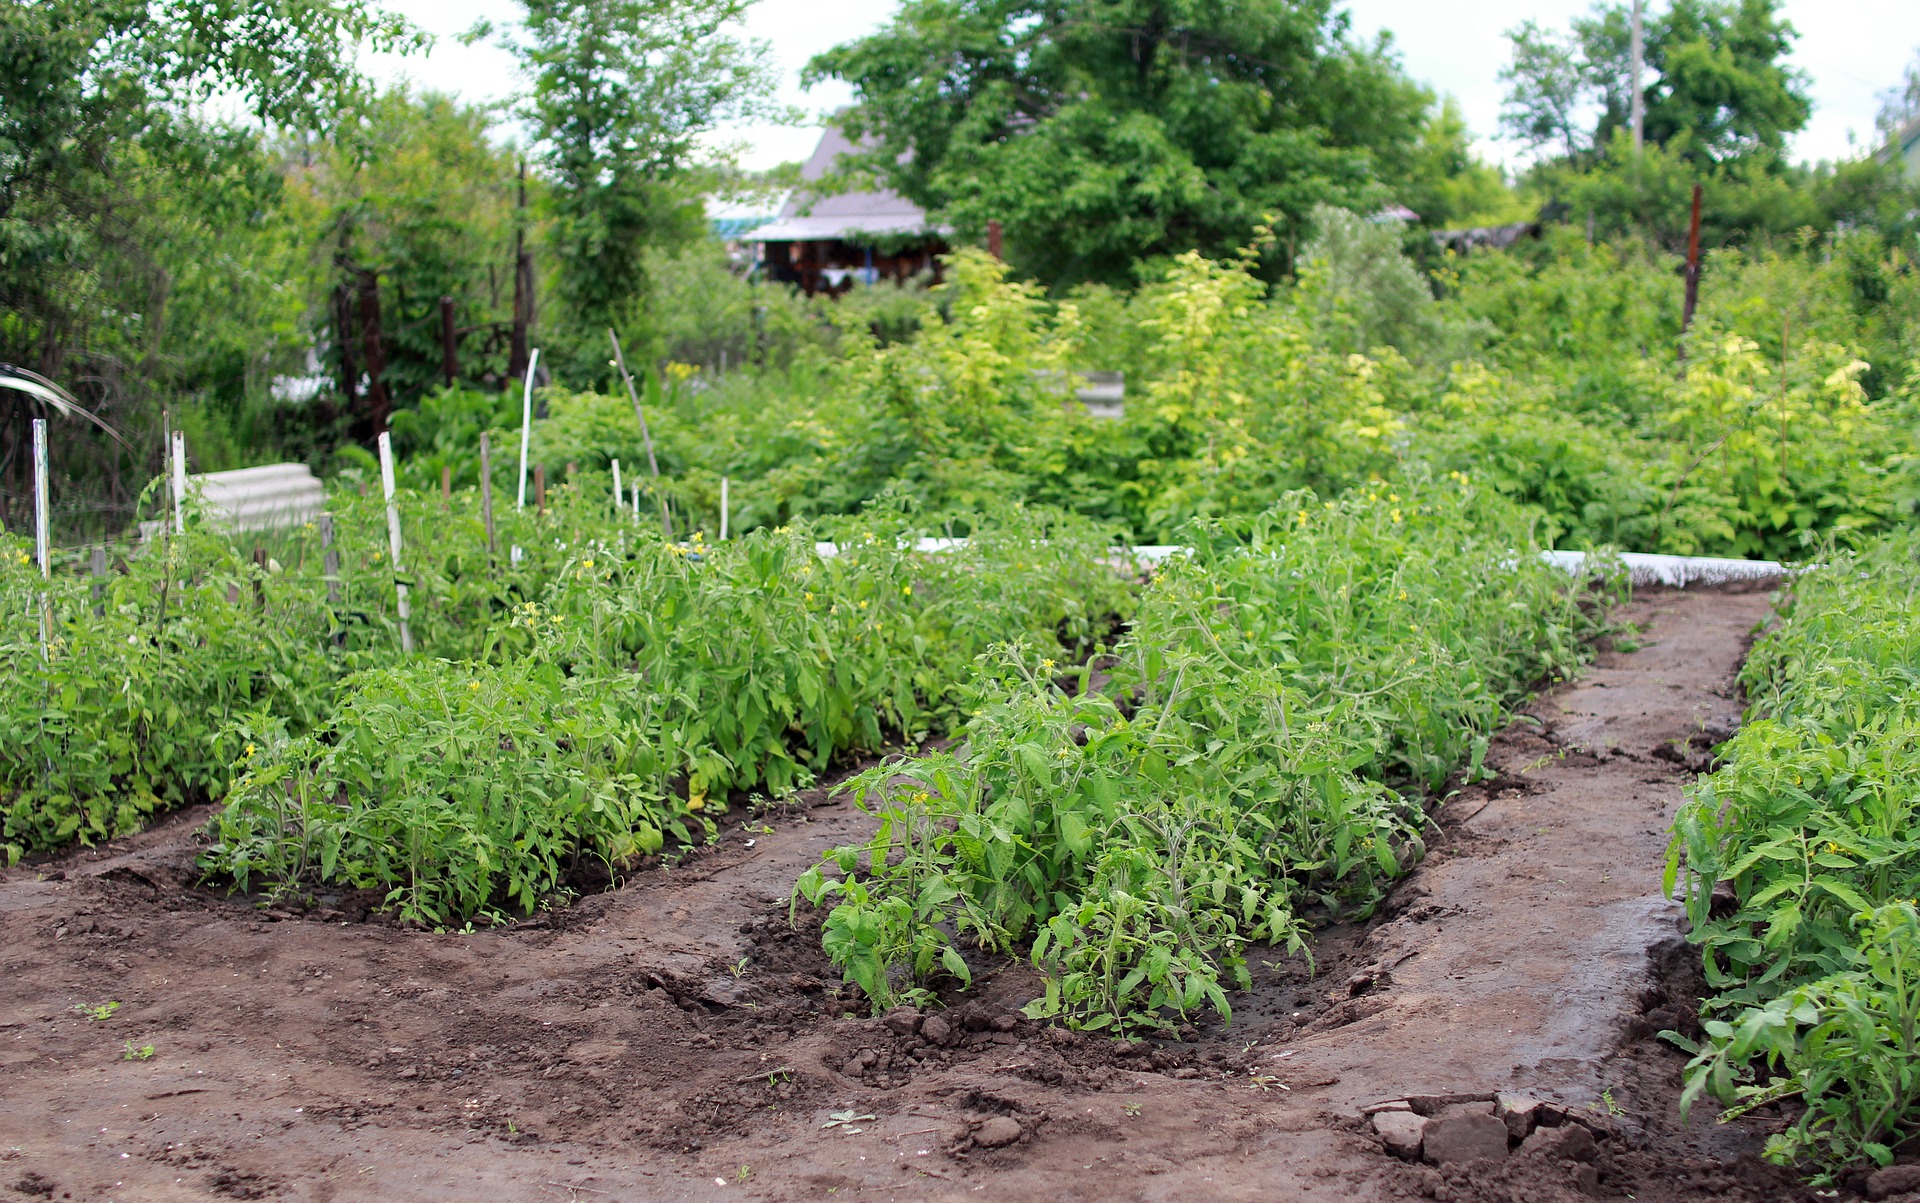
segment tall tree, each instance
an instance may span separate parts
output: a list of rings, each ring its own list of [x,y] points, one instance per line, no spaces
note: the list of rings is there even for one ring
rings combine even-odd
[[[1722,163],[1753,156],[1778,158],[1789,136],[1803,128],[1811,112],[1804,74],[1786,63],[1797,32],[1779,14],[1779,0],[1675,0],[1667,11],[1646,17],[1644,97],[1647,141],[1674,149],[1689,160]],[[1559,38],[1530,21],[1509,32],[1514,57],[1501,76],[1509,86],[1502,126],[1536,148],[1551,145],[1575,160],[1590,147],[1607,147],[1616,131],[1629,127],[1632,101],[1629,5],[1614,0],[1573,21],[1571,36]],[[1597,107],[1598,115],[1590,138],[1579,136],[1577,124]]]
[[[704,136],[722,122],[765,112],[776,80],[765,45],[744,38],[736,26],[752,0],[525,0],[525,34],[511,42],[533,83],[521,106],[551,187],[551,245],[557,259],[556,298],[571,325],[578,367],[604,374],[604,327],[619,324],[644,289],[643,264],[647,248],[680,240],[701,227],[699,205],[682,184]]]
[[[257,280],[243,273],[210,271],[207,258],[228,254],[259,233],[278,180],[261,148],[261,129],[325,129],[366,95],[366,82],[354,64],[358,46],[404,50],[419,41],[403,22],[362,0],[4,0],[0,8],[0,201],[0,360],[22,362],[69,382],[96,408],[112,407],[116,424],[134,430],[159,395],[229,387],[255,367],[182,318],[181,291],[198,287],[213,306],[198,313],[213,328],[229,321]],[[21,470],[27,416],[16,394],[0,395],[0,483]],[[222,125],[195,115],[214,96],[240,99],[252,124]],[[199,364],[196,374],[178,370],[181,359]],[[209,362],[210,348],[219,348],[225,362]],[[70,467],[94,457],[63,456]]]
[[[995,218],[1005,224],[1007,253],[1017,266],[1050,283],[1130,281],[1140,260],[1196,249],[1214,255],[1232,252],[1269,214],[1280,214],[1285,236],[1297,236],[1315,203],[1379,204],[1398,166],[1414,155],[1431,96],[1404,77],[1386,41],[1360,45],[1330,0],[909,0],[888,27],[815,58],[807,77],[848,80],[859,100],[841,124],[871,148],[859,165],[974,238]]]

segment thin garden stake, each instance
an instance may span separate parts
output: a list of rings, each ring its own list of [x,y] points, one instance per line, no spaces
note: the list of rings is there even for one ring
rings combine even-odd
[[[48,433],[46,419],[33,419],[31,428],[34,481],[36,555],[43,581],[50,579],[50,562]],[[44,586],[40,596],[40,623],[43,660],[49,660],[52,629],[50,595]]]
[[[631,376],[625,363],[622,349],[614,329],[608,328],[609,337],[615,352],[616,363],[636,414],[643,438],[643,445],[647,455],[654,491],[659,501],[663,532],[670,542],[673,537],[672,523],[668,511],[665,495],[659,488],[659,470],[647,422]]]
[[[107,555],[105,547],[97,546],[92,549],[90,560],[90,574],[93,579],[90,590],[94,608],[94,617],[103,617],[105,608],[104,603],[105,579],[107,575]]]
[[[532,353],[524,379],[523,400],[523,425],[520,456],[517,509],[525,510],[532,413],[531,397],[539,350],[535,348]]]
[[[171,470],[174,499],[174,529],[177,534],[184,533],[184,503],[187,487],[185,438],[182,432],[174,431],[171,436]]]
[[[620,464],[616,458],[611,460],[614,511],[617,516],[622,507],[624,493],[622,488]]]
[[[318,516],[317,521],[323,555],[323,571],[327,589],[327,600],[334,628],[333,641],[336,647],[344,647],[346,634],[345,627],[340,617],[341,599],[340,576],[340,555],[334,544],[334,532],[333,519],[330,514],[323,513]]]
[[[728,540],[729,518],[729,477],[723,476],[721,480],[720,497],[720,513],[719,540],[724,541]]]
[[[410,604],[407,586],[401,578],[402,564],[402,540],[399,514],[395,499],[395,477],[390,434],[382,431],[378,439],[378,445],[385,498],[402,649],[403,653],[410,654],[413,650],[413,641],[410,629]]]
[[[480,438],[480,478],[482,513],[487,539],[487,547],[490,563],[496,553],[496,533],[493,508],[491,476],[490,441],[488,432],[482,431]]]
[[[632,503],[633,517],[636,524],[639,522],[641,513],[641,503],[642,487],[636,481],[632,487]]]

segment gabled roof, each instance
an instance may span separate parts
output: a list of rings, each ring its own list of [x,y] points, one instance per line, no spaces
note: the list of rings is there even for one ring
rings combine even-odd
[[[897,193],[886,189],[864,192],[817,195],[802,187],[790,196],[773,222],[742,235],[745,241],[859,240],[861,235],[874,236],[920,233],[951,234],[950,228],[930,224],[924,211]],[[856,150],[839,128],[829,125],[800,173],[803,183],[822,180],[833,170],[836,160]]]

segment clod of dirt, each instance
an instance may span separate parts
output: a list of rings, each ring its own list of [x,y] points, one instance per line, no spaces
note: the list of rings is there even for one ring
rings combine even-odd
[[[1540,1128],[1523,1142],[1519,1151],[1521,1156],[1535,1159],[1564,1160],[1584,1163],[1592,1161],[1597,1154],[1597,1143],[1589,1130],[1580,1124],[1571,1123],[1558,1127]]]
[[[882,1022],[889,1031],[898,1036],[910,1036],[919,1031],[922,1025],[922,1018],[918,1011],[911,1007],[899,1007],[890,1011],[883,1017]]]
[[[1450,1107],[1426,1123],[1423,1142],[1424,1159],[1435,1165],[1504,1160],[1508,1152],[1508,1130],[1505,1122],[1492,1114],[1492,1105],[1487,1102]]]
[[[1531,1133],[1537,1124],[1541,1105],[1538,1099],[1527,1096],[1503,1093],[1495,1097],[1495,1113],[1506,1125],[1510,1139],[1517,1142],[1522,1141]]]
[[[926,1017],[921,1023],[920,1034],[930,1043],[943,1048],[952,1042],[953,1030],[948,1020],[938,1015]]]
[[[1010,1145],[1020,1141],[1023,1131],[1018,1121],[1006,1116],[995,1116],[983,1122],[973,1135],[974,1142],[982,1148],[997,1148]]]
[[[1413,1161],[1420,1158],[1429,1120],[1409,1110],[1381,1110],[1372,1115],[1371,1124],[1388,1152],[1405,1160]]]
[[[1920,1191],[1920,1165],[1908,1164],[1890,1166],[1877,1170],[1868,1177],[1865,1186],[1865,1193],[1868,1200],[1880,1201],[1902,1193]]]
[[[22,1194],[34,1197],[51,1198],[57,1188],[54,1182],[35,1172],[29,1171],[13,1185],[13,1189]]]

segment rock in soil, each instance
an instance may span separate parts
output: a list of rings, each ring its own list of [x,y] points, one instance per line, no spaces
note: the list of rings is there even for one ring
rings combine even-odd
[[[938,1015],[926,1017],[921,1024],[920,1033],[928,1042],[937,1046],[946,1046],[952,1039],[952,1028],[948,1020]]]
[[[1539,1100],[1527,1096],[1511,1094],[1499,1094],[1495,1100],[1495,1113],[1506,1125],[1510,1139],[1517,1142],[1525,1139],[1533,1130],[1536,1125],[1540,1108]]]
[[[1020,1124],[1015,1120],[1006,1116],[995,1116],[985,1121],[973,1135],[974,1142],[984,1148],[998,1148],[1013,1144],[1019,1141],[1023,1133]]]
[[[1416,1160],[1420,1158],[1428,1120],[1408,1110],[1387,1110],[1375,1113],[1371,1118],[1372,1125],[1387,1151],[1405,1160]]]
[[[1450,1109],[1447,1113],[1426,1122],[1422,1148],[1425,1160],[1435,1165],[1504,1160],[1508,1152],[1508,1130],[1504,1121],[1485,1111],[1464,1111]]]

